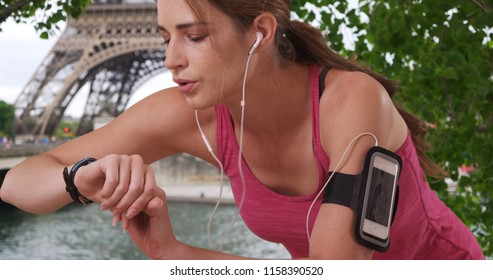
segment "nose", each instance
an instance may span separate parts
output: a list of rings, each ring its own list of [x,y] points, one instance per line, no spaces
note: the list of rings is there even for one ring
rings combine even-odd
[[[166,68],[171,70],[174,69],[186,67],[186,58],[184,48],[179,46],[174,40],[170,40],[165,50],[165,59],[164,63]]]

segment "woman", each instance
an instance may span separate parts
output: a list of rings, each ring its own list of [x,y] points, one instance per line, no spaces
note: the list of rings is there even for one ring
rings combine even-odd
[[[173,259],[233,259],[242,257],[186,245],[176,240],[169,221],[164,191],[157,187],[150,162],[178,153],[188,153],[223,168],[229,178],[244,221],[253,232],[267,240],[284,244],[294,258],[333,259],[480,259],[485,257],[471,232],[431,191],[425,180],[425,173],[438,176],[442,171],[424,155],[420,122],[412,116],[396,109],[390,98],[396,89],[392,82],[356,64],[341,58],[330,50],[319,31],[305,24],[289,20],[289,0],[244,0],[232,1],[158,0],[158,29],[164,40],[166,55],[165,65],[172,73],[178,87],[161,91],[147,98],[128,110],[109,125],[24,162],[10,171],[2,189],[2,199],[30,212],[43,213],[57,210],[72,201],[61,173],[65,166],[75,170],[65,178],[69,185],[74,184],[82,197],[101,203],[101,209],[113,211],[114,223],[121,221],[136,245],[152,258]],[[402,158],[403,166],[399,181],[400,190],[399,205],[390,234],[392,243],[387,253],[375,252],[357,241],[353,230],[356,216],[350,208],[331,203],[322,203],[318,194],[332,171],[348,174],[361,173],[366,152],[375,144],[376,139],[381,147],[394,152]],[[353,139],[353,144],[347,157],[342,161],[344,151]],[[306,215],[310,211],[308,222],[310,242],[305,231]],[[97,161],[78,161],[86,157],[95,157]],[[204,146],[203,138],[212,140]]]

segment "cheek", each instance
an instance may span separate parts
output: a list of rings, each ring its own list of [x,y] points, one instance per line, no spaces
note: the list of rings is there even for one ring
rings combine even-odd
[[[232,64],[228,65],[224,64],[220,69],[219,67],[214,71],[215,77],[216,89],[220,91],[225,94],[230,95],[229,93],[234,92],[240,92],[242,84],[243,74],[236,65]]]
[[[217,98],[221,98],[222,101],[235,92],[241,92],[243,77],[247,58],[247,54],[242,53],[242,49],[236,44],[229,44],[228,46],[222,45],[216,45],[215,48],[210,45],[205,45],[199,51],[198,49],[190,53],[189,60],[190,65],[194,65],[193,67],[201,77],[205,83],[203,89],[210,94],[217,96]]]
[[[217,59],[221,61],[220,64],[222,69],[218,71],[220,71],[224,77],[226,83],[231,83],[238,86],[241,86],[245,69],[245,67],[247,60],[247,55],[238,52],[232,53],[231,52]]]
[[[233,57],[221,56],[214,54],[206,58],[202,57],[201,63],[200,70],[204,76],[207,80],[212,81],[211,86],[213,86],[215,90],[226,91],[236,90],[240,87],[242,82],[244,69],[243,62]]]

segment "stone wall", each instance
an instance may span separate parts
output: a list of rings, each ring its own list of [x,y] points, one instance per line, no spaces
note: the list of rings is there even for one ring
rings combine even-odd
[[[156,179],[159,186],[192,185],[203,185],[218,184],[220,180],[220,169],[202,160],[186,154],[180,154],[163,159],[152,164],[153,167],[156,174]]]

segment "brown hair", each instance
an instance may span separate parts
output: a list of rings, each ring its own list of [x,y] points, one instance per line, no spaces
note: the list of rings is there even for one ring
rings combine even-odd
[[[239,29],[244,32],[249,29],[257,16],[263,12],[271,13],[277,20],[276,42],[279,57],[284,61],[308,65],[316,64],[322,67],[326,66],[333,68],[351,71],[361,71],[376,79],[386,90],[392,99],[398,88],[398,83],[372,71],[368,68],[342,57],[330,48],[320,30],[306,23],[290,19],[290,10],[291,0],[237,0],[233,1],[223,0],[206,0],[209,4],[230,17]],[[442,178],[448,174],[425,154],[429,148],[425,140],[427,127],[421,120],[397,104],[397,108],[410,130],[422,167],[427,175],[436,178]],[[199,19],[203,17],[200,6],[203,2],[195,0],[185,0]]]

